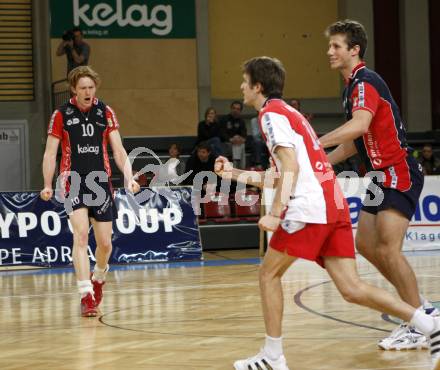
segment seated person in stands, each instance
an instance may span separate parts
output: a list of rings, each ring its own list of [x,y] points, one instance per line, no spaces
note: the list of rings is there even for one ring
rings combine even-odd
[[[211,147],[212,151],[214,155],[218,156],[223,154],[223,149],[221,135],[222,135],[220,125],[217,120],[217,116],[216,111],[213,107],[208,107],[205,112],[205,120],[199,122],[198,126],[197,139],[197,143],[203,142],[207,142]]]
[[[200,142],[196,147],[195,151],[188,160],[185,168],[185,172],[194,171],[186,178],[185,183],[189,185],[193,185],[195,176],[199,173],[203,171],[209,171],[214,173],[214,167],[216,156],[212,153],[211,148],[209,144],[205,142]],[[205,190],[208,179],[206,177],[203,181],[203,190]],[[217,179],[218,184],[220,183],[220,179],[218,176]]]
[[[160,186],[169,183],[178,184],[183,180],[179,177],[185,173],[185,163],[181,160],[180,155],[181,150],[178,144],[174,143],[168,147],[169,158],[164,162],[153,164],[143,168],[142,171],[148,171],[144,173],[133,171],[134,179],[142,186]]]
[[[175,168],[175,171],[178,176],[184,175],[185,171],[185,163],[180,159],[181,151],[180,146],[176,143],[172,143],[174,144],[171,144],[168,150],[169,156],[168,163],[172,164],[171,168],[172,167]]]
[[[418,160],[419,160],[420,165],[421,163],[423,169],[423,173],[426,175],[440,175],[440,158],[438,158],[434,155],[432,145],[430,144],[425,144],[421,152],[421,155]]]
[[[227,154],[232,157],[234,167],[244,169],[246,166],[245,145],[247,134],[246,126],[245,122],[241,116],[243,105],[242,101],[233,101],[230,107],[232,111],[220,120],[222,132],[222,138],[226,145],[228,153]]]
[[[260,129],[257,116],[251,119],[250,124],[252,143],[251,142],[252,147],[252,151],[253,165],[256,169],[261,170],[267,168],[269,163],[269,154]]]
[[[184,174],[185,170],[185,165],[180,158],[180,153],[181,151],[179,145],[175,143],[170,145],[168,151],[170,157],[160,166],[156,166],[155,170],[153,170],[154,176],[149,186],[159,186],[168,183],[178,184],[184,179],[179,177]]]
[[[363,177],[365,174],[365,167],[362,163],[358,154],[348,158],[342,162],[333,165],[333,169],[336,175],[346,171],[355,172],[358,176]]]
[[[299,100],[295,98],[293,98],[286,101],[287,103],[288,104],[299,112],[306,118],[310,124],[313,118],[313,114],[305,113],[301,111],[301,104]]]

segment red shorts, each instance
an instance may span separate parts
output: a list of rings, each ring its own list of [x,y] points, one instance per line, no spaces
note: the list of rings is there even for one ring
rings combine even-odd
[[[351,223],[343,222],[328,224],[308,224],[302,229],[291,234],[287,233],[281,226],[274,233],[270,241],[270,247],[283,253],[287,253],[288,255],[309,260],[314,261],[324,267],[324,262],[323,257],[330,256],[351,258],[355,258],[355,250]]]

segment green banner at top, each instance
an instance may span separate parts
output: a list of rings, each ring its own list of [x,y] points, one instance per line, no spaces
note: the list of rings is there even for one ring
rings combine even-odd
[[[80,27],[87,38],[195,38],[195,0],[51,0],[51,37],[56,38],[61,37],[63,32],[76,26]]]

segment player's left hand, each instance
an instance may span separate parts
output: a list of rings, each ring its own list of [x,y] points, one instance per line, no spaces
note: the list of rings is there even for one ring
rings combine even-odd
[[[226,157],[220,156],[216,158],[214,168],[214,172],[219,176],[223,178],[232,178],[232,173],[233,167],[232,165]]]
[[[128,190],[134,194],[140,191],[140,185],[133,179],[129,182],[128,186]]]
[[[46,201],[50,200],[53,195],[53,189],[49,187],[45,187],[40,193],[40,198]]]
[[[270,215],[265,215],[259,220],[258,225],[261,230],[266,231],[272,231],[272,232],[276,231],[281,221],[279,217],[277,217]]]

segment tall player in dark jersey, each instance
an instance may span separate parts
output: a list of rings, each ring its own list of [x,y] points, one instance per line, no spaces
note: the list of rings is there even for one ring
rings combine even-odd
[[[360,213],[356,241],[357,250],[375,266],[396,288],[401,298],[414,307],[419,307],[423,304],[426,311],[432,314],[437,312],[427,301],[423,302],[419,294],[416,278],[410,265],[401,251],[404,237],[410,221],[415,211],[424,181],[420,166],[412,156],[406,142],[406,135],[398,107],[391,95],[389,88],[379,75],[365,66],[363,59],[367,45],[367,37],[364,27],[356,21],[347,20],[336,22],[327,28],[326,35],[329,39],[328,53],[331,68],[339,70],[344,78],[346,86],[344,92],[343,101],[347,122],[331,132],[321,137],[320,141],[325,148],[337,146],[329,155],[330,163],[336,164],[358,152],[369,171],[378,171],[383,177],[375,189],[380,189],[384,196],[383,201],[377,206],[364,205]],[[427,348],[426,338],[409,325],[403,323],[388,337],[377,343],[381,349],[400,349]]]
[[[102,292],[108,267],[108,262],[112,249],[112,221],[117,215],[110,178],[111,174],[107,145],[110,144],[116,164],[124,175],[126,188],[133,193],[139,191],[139,185],[133,180],[131,165],[121,141],[118,121],[112,109],[96,98],[96,89],[100,82],[98,74],[86,65],[76,68],[69,73],[68,78],[74,97],[54,112],[49,125],[47,142],[43,162],[44,188],[41,192],[41,199],[48,200],[53,196],[52,182],[56,166],[56,156],[60,142],[62,147],[62,156],[60,166],[61,185],[65,191],[65,205],[73,230],[73,261],[77,279],[78,290],[81,295],[81,316],[97,316],[97,308],[102,299]],[[95,254],[96,262],[93,273],[90,275],[90,265],[88,253],[88,238],[90,221],[92,223],[97,246]]]
[[[325,153],[310,125],[301,114],[281,99],[286,72],[279,60],[267,57],[258,57],[245,62],[243,69],[243,80],[241,87],[245,104],[253,107],[259,111],[259,125],[271,157],[272,169],[265,173],[235,169],[226,157],[216,158],[215,172],[225,178],[252,184],[261,188],[269,184],[274,172],[280,175],[274,185],[275,193],[270,214],[263,216],[259,221],[259,228],[274,232],[259,272],[260,291],[266,331],[265,345],[257,355],[234,362],[235,370],[289,370],[283,351],[282,338],[283,294],[281,279],[285,272],[299,258],[315,261],[325,267],[340,292],[347,301],[382,311],[412,322],[432,338],[431,350],[434,370],[440,370],[440,317],[433,318],[421,310],[414,308],[388,292],[363,282],[359,277],[354,258],[354,243],[348,207]]]

